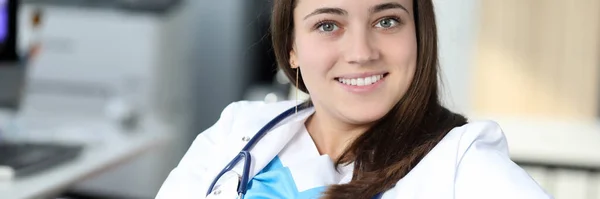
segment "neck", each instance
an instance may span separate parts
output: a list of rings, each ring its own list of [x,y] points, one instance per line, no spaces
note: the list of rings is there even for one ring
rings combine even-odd
[[[322,111],[316,111],[312,116],[307,119],[305,125],[318,150],[321,155],[327,155],[334,160],[337,160],[348,146],[358,137],[367,130],[368,126],[350,125],[352,124],[345,123],[330,117],[325,116]]]

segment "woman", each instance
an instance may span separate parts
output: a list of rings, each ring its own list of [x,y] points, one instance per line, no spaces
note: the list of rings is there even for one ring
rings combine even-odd
[[[520,168],[509,159],[506,141],[500,128],[494,122],[484,121],[467,123],[465,118],[442,107],[438,94],[438,62],[436,26],[433,6],[430,0],[274,0],[272,24],[272,37],[279,66],[299,89],[310,94],[310,100],[295,110],[296,101],[267,104],[259,102],[238,102],[227,106],[216,124],[199,135],[187,153],[165,182],[156,198],[235,198],[238,194],[250,198],[421,198],[425,199],[442,198],[472,199],[489,198],[516,198],[539,199],[551,198]],[[221,172],[247,143],[270,121],[286,110],[289,115],[280,121],[249,150],[248,183],[244,177],[244,159],[233,165],[231,171]]]

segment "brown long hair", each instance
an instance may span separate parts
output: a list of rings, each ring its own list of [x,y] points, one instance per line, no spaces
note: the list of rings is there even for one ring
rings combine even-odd
[[[438,55],[437,32],[434,9],[432,0],[413,0],[414,12],[418,50],[416,72],[410,87],[404,97],[389,112],[367,131],[356,139],[344,152],[336,162],[336,166],[346,163],[355,162],[352,180],[347,184],[330,186],[324,194],[324,198],[334,199],[361,198],[370,198],[379,193],[390,189],[414,167],[452,128],[466,124],[466,118],[458,114],[453,113],[441,105],[438,93]],[[274,0],[271,29],[272,41],[278,64],[292,82],[296,82],[296,71],[289,65],[289,56],[294,40],[294,29],[293,12],[298,0]],[[300,75],[297,87],[304,92],[308,92]]]

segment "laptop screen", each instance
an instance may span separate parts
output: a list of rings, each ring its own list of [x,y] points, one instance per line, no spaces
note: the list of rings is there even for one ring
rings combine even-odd
[[[6,39],[8,32],[8,6],[7,1],[9,0],[0,0],[0,42],[3,43],[7,40]]]
[[[18,59],[16,50],[17,30],[16,26],[17,20],[17,0],[0,0],[0,62],[13,61],[17,61]]]
[[[15,45],[16,37],[16,0],[0,0],[0,109],[5,109],[14,110],[18,108],[24,83],[25,70],[24,67],[19,64],[16,54],[16,49]]]

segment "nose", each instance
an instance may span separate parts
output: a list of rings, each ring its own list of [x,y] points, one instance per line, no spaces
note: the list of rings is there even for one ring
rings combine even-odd
[[[368,64],[379,59],[381,55],[379,49],[378,49],[374,40],[370,34],[366,31],[362,30],[355,30],[357,31],[347,32],[345,43],[345,58],[348,63],[358,65],[363,65]]]

